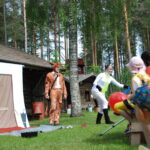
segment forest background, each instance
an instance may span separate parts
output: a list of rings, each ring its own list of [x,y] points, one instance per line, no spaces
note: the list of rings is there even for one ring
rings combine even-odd
[[[150,1],[148,0],[0,0],[0,43],[9,47],[14,48],[39,57],[51,62],[56,62],[58,61],[64,63],[68,58],[70,61],[70,86],[73,105],[73,114],[76,116],[80,115],[81,110],[80,103],[80,94],[77,82],[78,75],[77,74],[77,61],[78,57],[83,58],[85,65],[85,70],[87,73],[91,72],[91,67],[96,73],[100,66],[103,70],[106,63],[112,63],[114,66],[114,75],[120,82],[123,78],[126,83],[126,78],[121,76],[122,72],[125,72],[125,65],[132,56],[139,54],[145,50],[150,50]],[[82,46],[79,57],[78,54],[79,42]]]

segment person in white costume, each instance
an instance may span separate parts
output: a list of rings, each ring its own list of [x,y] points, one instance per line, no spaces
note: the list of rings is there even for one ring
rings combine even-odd
[[[115,123],[111,121],[108,114],[108,102],[105,96],[105,93],[108,89],[109,84],[112,83],[117,86],[121,88],[128,88],[128,86],[120,83],[114,79],[111,75],[113,70],[111,64],[105,66],[105,72],[99,74],[96,78],[93,84],[93,86],[91,90],[91,92],[93,96],[94,100],[95,98],[97,103],[98,108],[97,110],[98,112],[96,120],[96,124],[101,124],[101,119],[104,113],[105,123],[107,124],[111,124]]]

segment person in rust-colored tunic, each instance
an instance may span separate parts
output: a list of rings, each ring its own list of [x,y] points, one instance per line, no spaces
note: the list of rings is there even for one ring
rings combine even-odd
[[[49,100],[50,100],[50,109],[49,113],[50,119],[50,125],[58,125],[60,120],[60,116],[62,104],[62,99],[67,99],[67,92],[63,75],[60,72],[59,74],[60,67],[60,63],[54,63],[53,70],[54,71],[50,72],[46,75],[45,84],[45,98]]]

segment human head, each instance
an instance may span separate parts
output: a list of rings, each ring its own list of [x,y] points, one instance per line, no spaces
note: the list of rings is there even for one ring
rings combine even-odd
[[[141,57],[143,60],[146,66],[150,66],[150,51],[146,50],[148,51],[144,51],[141,56]]]
[[[143,61],[140,57],[136,56],[135,56],[131,58],[129,62],[126,66],[129,70],[130,72],[136,74],[134,73],[138,73],[144,71],[145,71],[146,68]]]
[[[60,63],[54,63],[53,65],[53,69],[55,72],[59,72],[60,68]]]
[[[105,64],[105,71],[109,73],[110,74],[112,74],[113,69],[111,64],[107,64],[106,66]]]

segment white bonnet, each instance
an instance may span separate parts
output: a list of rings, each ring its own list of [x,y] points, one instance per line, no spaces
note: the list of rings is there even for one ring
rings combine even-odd
[[[131,73],[136,73],[145,71],[146,68],[144,63],[142,59],[140,57],[136,56],[135,56],[131,58],[129,62],[126,66],[129,70]]]

